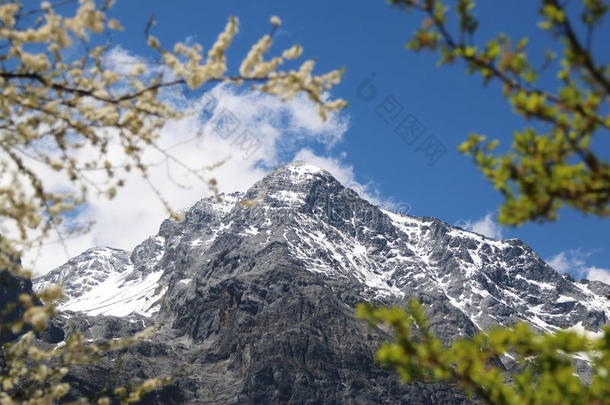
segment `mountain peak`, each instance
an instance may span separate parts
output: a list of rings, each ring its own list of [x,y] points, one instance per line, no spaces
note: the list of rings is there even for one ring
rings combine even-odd
[[[313,174],[322,172],[324,170],[316,166],[305,161],[300,160],[296,160],[283,166],[285,168],[289,170],[294,172],[305,173],[309,173]]]
[[[318,176],[333,177],[329,172],[307,162],[299,160],[297,160],[279,167],[269,174],[269,177],[273,177],[279,175],[288,175],[290,179],[295,183],[297,183],[311,179]]]
[[[329,172],[302,161],[295,161],[276,169],[254,185],[244,194],[228,195],[221,204],[210,198],[202,200],[187,210],[184,221],[165,220],[157,237],[149,238],[130,253],[105,249],[91,250],[37,281],[37,286],[62,281],[72,301],[79,299],[78,305],[68,302],[61,309],[86,310],[90,313],[119,314],[129,310],[152,316],[153,310],[168,311],[167,307],[157,305],[157,300],[171,302],[182,297],[183,289],[191,285],[207,285],[226,278],[258,271],[264,273],[289,264],[349,291],[355,301],[364,299],[401,300],[415,296],[432,297],[463,320],[459,327],[462,334],[496,324],[524,320],[543,330],[553,330],[581,323],[594,332],[610,317],[610,303],[605,297],[610,291],[610,286],[592,287],[565,279],[552,269],[524,243],[518,240],[495,240],[452,226],[432,217],[419,218],[392,213],[367,202],[334,178]],[[113,298],[98,292],[102,290],[115,292]],[[134,303],[133,309],[128,308],[127,301]]]
[[[329,172],[303,161],[295,161],[279,167],[272,171],[252,186],[248,190],[244,195],[244,200],[260,200],[262,196],[270,196],[271,199],[282,200],[288,199],[292,201],[296,199],[302,200],[312,192],[326,195],[338,192],[345,188]]]
[[[599,282],[576,282],[556,272],[520,240],[493,240],[429,217],[412,217],[380,209],[337,181],[328,171],[298,160],[276,169],[244,193],[224,195],[221,203],[213,198],[203,199],[185,211],[184,220],[164,220],[158,235],[148,238],[131,252],[108,249],[91,249],[36,281],[36,289],[62,281],[68,296],[59,309],[89,315],[82,323],[88,336],[115,337],[120,325],[139,325],[147,319],[164,327],[155,337],[154,355],[169,365],[192,356],[193,350],[205,347],[205,352],[189,372],[189,380],[181,384],[188,396],[172,403],[194,403],[188,399],[208,397],[213,403],[226,403],[229,395],[239,402],[304,402],[320,392],[320,380],[328,381],[328,390],[319,402],[345,402],[346,395],[332,397],[346,376],[359,383],[379,380],[381,374],[370,374],[375,342],[365,324],[353,317],[354,305],[363,301],[400,305],[414,298],[425,304],[432,329],[444,343],[498,325],[510,325],[523,320],[538,330],[552,332],[568,328],[596,333],[610,318],[610,285]],[[239,391],[243,385],[245,392],[264,385],[274,392],[289,386],[289,394],[276,401],[269,395],[249,397]],[[398,403],[407,397],[387,394],[388,401],[378,401],[379,385],[363,403]],[[316,365],[326,366],[310,384],[301,381]],[[440,399],[435,389],[435,401],[413,399],[414,403],[457,403]],[[328,358],[349,359],[341,372]],[[219,381],[227,382],[220,392],[217,388]],[[363,350],[369,350],[369,358],[362,357]],[[348,394],[362,398],[361,391]],[[294,387],[285,381],[299,381]]]

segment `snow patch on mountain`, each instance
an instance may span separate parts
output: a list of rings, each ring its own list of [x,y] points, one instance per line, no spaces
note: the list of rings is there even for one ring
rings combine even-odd
[[[107,248],[90,248],[58,268],[35,280],[34,289],[38,291],[56,284],[62,284],[64,293],[68,299],[72,299],[77,298],[103,283],[113,274],[117,272],[121,273],[127,271],[128,267],[131,263],[128,252],[119,249]]]
[[[313,165],[307,163],[303,161],[296,161],[283,167],[289,171],[292,181],[298,182],[311,179],[314,175],[319,174],[323,172],[323,170]]]
[[[153,257],[142,257],[138,249],[145,245],[148,240],[136,248],[131,256],[125,251],[108,248],[94,248],[86,251],[59,268],[34,281],[34,290],[39,291],[54,284],[61,284],[66,297],[59,305],[60,311],[69,311],[82,312],[92,315],[102,315],[125,316],[133,313],[150,317],[159,308],[155,306],[156,300],[162,296],[162,292],[158,282],[163,271],[149,272],[141,270],[153,268],[163,255],[163,250],[153,252]],[[134,256],[142,260],[138,269],[131,260]],[[161,238],[156,237],[153,242],[159,242]]]
[[[77,298],[71,300],[60,306],[61,311],[83,312],[91,315],[109,315],[122,317],[132,314],[137,314],[145,316],[150,316],[159,310],[159,300],[164,294],[168,287],[161,287],[158,283],[163,271],[161,270],[149,274],[139,279],[128,279],[133,273],[129,271],[115,272],[96,288],[91,290]],[[132,270],[131,266],[126,270]]]

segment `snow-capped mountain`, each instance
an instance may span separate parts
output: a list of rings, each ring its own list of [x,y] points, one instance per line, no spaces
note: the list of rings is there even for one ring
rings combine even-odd
[[[218,403],[304,403],[306,398],[323,402],[392,403],[399,401],[460,403],[467,400],[450,387],[424,384],[399,387],[394,377],[374,366],[372,356],[383,331],[372,331],[353,317],[353,305],[364,300],[396,305],[417,297],[427,306],[432,327],[445,342],[498,324],[510,324],[522,319],[543,332],[570,327],[595,333],[610,319],[610,286],[597,281],[576,281],[555,271],[519,239],[495,240],[450,225],[433,217],[416,217],[379,209],[342,185],[327,172],[298,161],[275,170],[244,193],[225,195],[220,202],[205,198],[186,210],[182,221],[165,220],[156,234],[129,252],[108,248],[92,248],[35,281],[35,290],[61,281],[67,296],[60,309],[74,312],[75,319],[88,318],[88,324],[116,319],[94,315],[114,315],[129,323],[136,319],[163,325],[156,341],[158,364],[180,361],[195,349],[204,351],[186,379],[179,380],[180,398],[173,403],[197,403],[199,397]]]
[[[158,235],[147,239],[131,252],[110,248],[92,248],[34,282],[36,290],[61,281],[68,299],[60,309],[87,313],[123,316],[132,312],[149,316],[159,309],[158,303],[165,293],[169,282],[187,285],[192,280],[174,259],[185,261],[194,256],[204,256],[216,240],[237,239],[247,242],[250,251],[276,243],[285,244],[291,256],[302,263],[304,268],[330,279],[348,279],[357,284],[363,299],[388,298],[396,300],[423,295],[450,306],[464,314],[470,326],[483,330],[493,324],[524,320],[541,329],[551,331],[559,328],[580,327],[595,331],[610,318],[610,286],[597,281],[575,281],[553,270],[519,239],[495,240],[451,226],[433,217],[420,218],[379,209],[362,199],[352,190],[344,188],[328,173],[308,164],[297,162],[279,169],[257,184],[244,195],[239,193],[223,196],[221,203],[211,198],[202,200],[186,211],[184,222],[164,221]]]
[[[166,284],[160,279],[162,274],[175,266],[166,253],[190,247],[201,246],[212,239],[213,233],[221,229],[221,220],[235,203],[238,194],[224,195],[223,202],[217,202],[213,199],[202,200],[189,209],[186,213],[185,229],[181,229],[176,233],[160,231],[159,235],[147,239],[130,252],[113,248],[91,248],[71,259],[66,263],[34,281],[34,290],[40,290],[58,283],[62,284],[66,299],[60,306],[60,310],[80,312],[90,315],[102,315],[123,316],[135,314],[149,317],[159,310],[159,301],[167,289]],[[215,219],[216,228],[200,228],[196,223],[204,218],[208,225]],[[170,221],[166,221],[163,226],[172,226]],[[193,227],[188,226],[189,221]]]

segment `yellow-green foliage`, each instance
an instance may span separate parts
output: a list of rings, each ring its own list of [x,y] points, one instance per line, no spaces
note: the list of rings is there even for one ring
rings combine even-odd
[[[50,235],[59,240],[86,231],[88,227],[64,227],[61,222],[68,215],[74,215],[92,192],[112,199],[125,183],[123,176],[134,169],[144,177],[172,215],[178,217],[156,190],[142,157],[148,149],[154,149],[171,159],[179,161],[157,145],[160,127],[187,114],[162,93],[167,88],[186,87],[194,90],[210,83],[250,84],[252,89],[288,100],[301,92],[315,103],[322,118],[346,105],[344,99],[328,100],[322,94],[341,81],[342,69],[319,75],[313,74],[314,60],[306,60],[294,69],[281,69],[286,62],[302,57],[303,48],[297,44],[267,60],[275,32],[282,22],[277,16],[270,17],[270,33],[257,40],[232,75],[225,53],[239,31],[238,18],[230,17],[224,29],[205,53],[202,45],[178,43],[167,49],[150,33],[151,23],[145,30],[148,45],[159,54],[159,65],[135,65],[125,74],[104,63],[108,40],[112,31],[122,29],[120,22],[109,17],[114,0],[63,0],[56,3],[43,1],[38,8],[26,9],[21,1],[1,1],[0,7],[0,270],[8,270],[15,275],[27,277],[31,274],[19,264],[21,255],[49,241]],[[4,303],[0,319],[0,329],[22,334],[19,339],[1,347],[0,404],[51,404],[71,389],[62,379],[73,364],[95,361],[102,354],[147,338],[152,331],[98,345],[88,344],[79,333],[69,337],[64,344],[48,349],[36,343],[35,337],[56,313],[55,304],[62,295],[59,286],[38,294],[38,300],[22,293],[17,303]],[[136,402],[142,395],[170,381],[171,375],[144,381],[135,386],[117,388],[112,395],[123,403]],[[49,180],[38,175],[40,166],[51,169],[66,181],[62,188],[49,188]],[[216,192],[216,181],[201,174],[215,166],[210,162],[203,168],[186,168]],[[114,167],[108,157],[110,148],[118,145],[124,156],[124,165]],[[23,312],[21,319],[7,321],[6,315],[20,308]],[[83,162],[82,150],[92,151],[95,158]],[[102,397],[98,403],[109,403],[109,397]],[[71,9],[75,11],[70,16],[62,12]]]
[[[404,381],[443,381],[457,384],[466,391],[491,404],[521,405],[534,404],[610,404],[610,327],[606,326],[602,337],[593,338],[571,331],[537,334],[526,323],[519,323],[511,327],[497,327],[469,338],[460,338],[447,347],[430,331],[423,309],[418,301],[411,301],[407,309],[378,307],[362,303],[358,308],[358,316],[374,326],[386,324],[394,332],[394,342],[383,343],[377,354],[377,360],[382,364],[396,370]],[[577,375],[573,363],[573,355],[586,356],[591,360],[592,378],[590,383],[585,382]],[[518,361],[518,370],[509,375],[494,362],[505,354]]]
[[[599,28],[610,7],[606,0],[581,0],[579,5],[570,3],[570,14],[566,9],[567,3],[554,0],[539,0],[540,29],[562,48],[560,57],[549,49],[542,55],[546,62],[541,68],[534,67],[527,50],[528,38],[514,40],[502,34],[483,42],[476,42],[475,37],[479,23],[474,13],[476,3],[472,0],[459,0],[451,3],[435,0],[389,0],[391,4],[411,10],[417,10],[424,14],[422,25],[407,44],[408,48],[415,51],[431,50],[440,53],[439,65],[450,64],[458,60],[465,62],[469,74],[479,74],[485,82],[496,81],[502,85],[503,93],[515,112],[537,125],[515,132],[511,149],[502,154],[494,153],[498,145],[497,141],[488,142],[485,136],[474,134],[458,148],[461,152],[473,157],[480,170],[503,195],[506,200],[500,210],[499,219],[504,224],[517,225],[530,220],[555,220],[560,207],[567,205],[586,213],[602,216],[610,216],[610,165],[605,154],[596,153],[591,146],[594,136],[607,136],[610,128],[610,115],[607,107],[610,100],[610,64],[594,60],[590,40]],[[538,77],[554,75],[557,81],[551,85],[540,85]]]
[[[610,64],[595,61],[589,40],[599,28],[610,8],[608,2],[601,0],[583,0],[566,8],[568,3],[555,0],[538,0],[540,20],[539,27],[563,49],[559,56],[550,50],[543,52],[546,62],[542,68],[535,68],[527,51],[528,38],[512,39],[502,34],[483,42],[474,40],[479,25],[473,0],[442,1],[436,0],[389,0],[390,4],[423,14],[422,24],[407,44],[407,48],[417,52],[427,50],[440,53],[439,66],[464,61],[468,73],[481,75],[485,84],[494,81],[500,83],[505,97],[515,112],[536,125],[515,132],[512,147],[504,153],[496,153],[499,142],[474,133],[458,148],[461,152],[472,157],[481,171],[505,197],[498,219],[504,224],[516,225],[533,220],[556,220],[559,208],[567,205],[586,213],[602,216],[610,216],[610,163],[591,147],[594,137],[607,136],[610,128]],[[421,308],[417,302],[411,302],[407,311],[397,308],[376,308],[366,304],[359,307],[358,314],[373,324],[389,324],[395,333],[395,342],[383,344],[378,353],[378,361],[397,370],[404,380],[442,380],[456,383],[485,401],[495,404],[610,404],[610,327],[605,327],[603,337],[595,339],[566,331],[553,334],[536,334],[524,323],[508,328],[499,328],[457,341],[445,348],[429,329]],[[592,360],[593,374],[591,382],[586,383],[575,375],[571,354],[587,355]],[[520,370],[509,376],[493,365],[492,360],[508,354],[519,361]],[[558,82],[546,88],[540,84],[539,77],[553,75]]]

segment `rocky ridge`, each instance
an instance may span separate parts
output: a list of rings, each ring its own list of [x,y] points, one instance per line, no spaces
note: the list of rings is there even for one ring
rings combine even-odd
[[[68,314],[60,323],[65,330],[81,330],[91,339],[110,339],[156,322],[161,328],[154,338],[122,353],[130,367],[118,373],[124,381],[165,373],[183,363],[184,373],[173,385],[146,399],[152,403],[460,403],[468,400],[452,387],[435,384],[398,385],[395,376],[376,367],[372,357],[379,341],[388,337],[380,330],[370,330],[354,317],[354,306],[363,300],[396,305],[416,297],[426,305],[433,330],[446,342],[497,324],[511,324],[522,319],[543,332],[567,328],[597,333],[610,317],[610,286],[597,281],[576,281],[555,271],[521,240],[495,240],[455,227],[433,217],[415,217],[380,209],[336,181],[329,173],[300,161],[277,169],[243,193],[226,194],[221,202],[207,198],[184,211],[183,221],[164,220],[157,235],[146,240],[131,252],[107,248],[92,248],[34,282],[35,289],[62,281],[68,297],[61,307]],[[88,393],[101,383],[113,359],[94,370],[72,376],[77,392]]]

